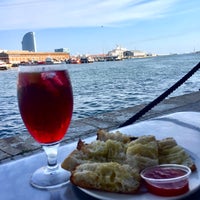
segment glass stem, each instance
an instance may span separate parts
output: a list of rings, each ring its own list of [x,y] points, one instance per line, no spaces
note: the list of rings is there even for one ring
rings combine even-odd
[[[47,158],[48,165],[47,166],[47,170],[52,171],[56,170],[58,167],[57,161],[57,157],[58,151],[59,143],[51,145],[43,145],[43,148],[46,154]]]

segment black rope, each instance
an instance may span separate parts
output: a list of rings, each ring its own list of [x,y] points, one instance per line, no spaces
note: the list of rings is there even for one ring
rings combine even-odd
[[[163,100],[170,94],[180,86],[196,72],[200,67],[200,62],[184,76],[172,86],[163,93],[161,95],[151,102],[141,110],[135,114],[135,115],[130,118],[125,122],[118,127],[123,127],[129,125],[133,123],[141,117],[155,106]]]

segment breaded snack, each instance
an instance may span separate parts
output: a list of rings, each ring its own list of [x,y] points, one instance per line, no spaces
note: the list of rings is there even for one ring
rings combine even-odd
[[[132,135],[132,137],[122,133],[119,131],[113,132],[115,133],[104,131],[106,130],[100,129],[97,132],[97,140],[104,141],[108,140],[109,139],[117,141],[124,143],[128,143],[138,138],[139,137],[133,137]]]
[[[135,140],[129,143],[127,149],[126,153],[127,163],[131,166],[138,169],[140,171],[148,167],[160,164],[159,163],[158,158],[158,149],[157,142],[155,136],[149,135],[146,136],[142,136]]]
[[[111,192],[124,193],[136,193],[138,190],[140,185],[140,181],[141,179],[139,173],[132,168],[128,165],[122,165],[118,163],[114,162],[108,162],[104,163],[88,163],[82,164],[76,167],[77,168],[73,171],[70,179],[72,183],[80,187],[88,189],[94,189]]]
[[[194,162],[184,148],[178,145],[174,138],[170,137],[162,140],[158,141],[158,154],[159,164],[179,164],[188,166],[192,171],[195,171],[196,169],[195,163]]]
[[[90,143],[91,144],[86,144],[81,140],[79,140],[77,145],[77,149],[72,152],[62,163],[61,166],[65,169],[70,171],[74,170],[75,167],[80,164],[88,162],[112,162],[124,163],[126,158],[126,148],[124,144],[118,141],[108,139],[106,142],[97,140]]]

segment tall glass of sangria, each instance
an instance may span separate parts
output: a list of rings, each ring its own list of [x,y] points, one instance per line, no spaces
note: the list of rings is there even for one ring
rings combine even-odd
[[[59,143],[63,138],[67,131],[71,120],[73,109],[73,93],[70,78],[65,64],[57,64],[53,65],[33,65],[19,66],[18,71],[17,95],[19,108],[22,119],[28,131],[36,141],[41,144],[47,156],[48,165],[41,168],[34,172],[31,178],[31,182],[32,186],[42,189],[47,189],[60,187],[66,184],[69,178],[67,172],[61,168],[57,161],[57,155]]]

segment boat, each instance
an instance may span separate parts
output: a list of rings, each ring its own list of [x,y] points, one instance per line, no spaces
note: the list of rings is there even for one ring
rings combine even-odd
[[[81,64],[81,59],[76,57],[72,57],[71,59],[70,57],[69,63],[72,64]]]
[[[7,64],[5,62],[1,61],[0,62],[0,70],[7,70],[8,68]]]
[[[90,56],[87,57],[88,63],[93,63],[94,62],[94,58]]]
[[[93,63],[94,62],[94,58],[90,56],[86,56],[88,57],[84,56],[82,57],[81,57],[80,61],[81,59],[81,63]]]

